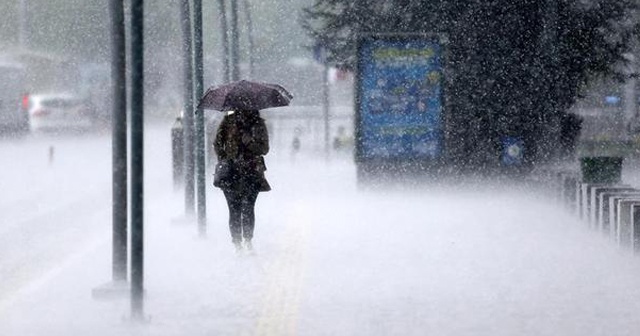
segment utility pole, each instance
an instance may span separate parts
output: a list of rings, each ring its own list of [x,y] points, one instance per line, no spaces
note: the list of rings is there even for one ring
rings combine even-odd
[[[230,43],[231,47],[231,81],[237,81],[240,79],[239,64],[239,42],[238,19],[238,9],[237,0],[231,0],[231,37]]]
[[[624,110],[624,119],[625,123],[631,122],[635,122],[638,116],[638,106],[636,102],[638,101],[638,81],[635,77],[638,73],[639,68],[638,65],[639,61],[638,58],[639,44],[637,38],[633,38],[630,43],[631,49],[631,54],[634,56],[628,66],[628,73],[632,75],[626,79],[625,87]]]
[[[322,106],[324,126],[324,148],[326,161],[328,162],[330,157],[330,144],[329,137],[330,133],[329,114],[330,110],[329,83],[329,70],[330,68],[327,55],[328,54],[326,46],[327,42],[323,40],[314,47],[314,57],[323,65],[322,78]]]
[[[127,193],[128,189],[127,172],[127,106],[125,22],[123,4],[123,0],[111,0],[110,2],[112,49],[111,77],[113,94],[112,113],[112,208],[112,225],[113,229],[112,248],[113,255],[112,259],[113,277],[114,282],[127,282],[127,236],[128,214]]]
[[[246,16],[247,24],[248,50],[249,48],[249,78],[252,79],[254,78],[255,68],[255,57],[254,36],[253,29],[252,12],[251,5],[249,0],[245,0],[243,1]]]
[[[117,295],[128,295],[132,293],[128,281],[128,203],[129,199],[127,163],[128,158],[127,147],[127,93],[126,70],[126,45],[125,22],[123,0],[109,0],[110,29],[111,39],[111,57],[112,121],[112,281],[106,284],[93,289],[92,294],[93,298],[110,297]]]
[[[219,11],[220,17],[220,29],[222,33],[222,54],[223,76],[223,82],[228,82],[231,80],[230,69],[230,56],[229,39],[230,33],[228,28],[227,19],[227,15],[225,1],[227,0],[218,0]]]
[[[330,110],[329,83],[329,63],[325,60],[323,67],[322,95],[323,114],[324,120],[324,125],[325,159],[327,161],[329,161],[330,155],[330,118],[329,114]]]
[[[133,320],[142,320],[144,315],[144,304],[143,299],[144,285],[144,252],[143,197],[144,185],[143,181],[144,163],[143,141],[144,107],[143,103],[144,95],[144,34],[143,25],[144,19],[143,0],[132,0],[131,5],[131,122],[132,131],[131,138],[131,152],[132,156],[131,171],[131,214],[132,218],[131,227],[131,311]]]
[[[185,183],[185,214],[188,220],[193,218],[195,210],[194,148],[194,132],[193,71],[192,38],[189,0],[181,0],[181,24],[183,39],[183,80],[184,84],[183,93],[183,110],[184,114],[183,118],[184,159]]]
[[[197,219],[200,237],[206,235],[206,192],[205,163],[205,126],[204,111],[198,108],[195,112],[196,165],[197,213]],[[193,16],[194,36],[193,40],[194,46],[194,66],[195,72],[194,77],[194,101],[198,102],[203,95],[203,49],[202,26],[202,0],[193,0]]]
[[[547,89],[547,95],[544,101],[545,108],[543,112],[542,121],[543,124],[539,126],[542,130],[543,138],[547,140],[540,142],[538,148],[542,147],[541,152],[543,160],[556,159],[559,153],[557,150],[559,142],[560,130],[560,124],[557,101],[560,94],[560,88],[558,84],[559,66],[558,36],[557,31],[559,17],[557,0],[547,0],[545,6],[541,9],[543,12],[543,35],[541,41],[542,58],[544,66],[543,71]]]
[[[27,49],[28,45],[28,7],[27,0],[20,0],[19,15],[19,44],[22,49]]]

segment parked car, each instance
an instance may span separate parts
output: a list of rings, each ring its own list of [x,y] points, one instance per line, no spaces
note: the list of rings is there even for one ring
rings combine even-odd
[[[32,132],[49,131],[68,131],[81,132],[90,130],[93,126],[93,117],[91,109],[79,97],[72,94],[62,93],[52,93],[50,94],[37,94],[29,96],[29,124]]]
[[[27,109],[27,101],[25,93],[25,68],[19,64],[7,63],[0,63],[0,135],[9,134],[13,134],[27,132],[29,128]]]

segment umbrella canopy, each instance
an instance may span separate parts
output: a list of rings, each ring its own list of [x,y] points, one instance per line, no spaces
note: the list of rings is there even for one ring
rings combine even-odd
[[[205,109],[210,109],[222,111],[237,110],[259,110],[272,107],[287,106],[293,97],[285,88],[277,84],[254,82],[245,80],[241,80],[208,89],[198,104],[198,108]]]

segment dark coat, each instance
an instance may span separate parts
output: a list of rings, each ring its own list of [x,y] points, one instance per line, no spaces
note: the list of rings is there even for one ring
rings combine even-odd
[[[269,152],[269,143],[268,134],[265,122],[260,116],[258,111],[240,111],[225,116],[219,125],[213,146],[219,161],[228,161],[232,168],[230,182],[220,187],[225,190],[240,192],[247,192],[252,190],[263,191],[269,191],[271,188],[264,174],[266,167],[263,156]]]

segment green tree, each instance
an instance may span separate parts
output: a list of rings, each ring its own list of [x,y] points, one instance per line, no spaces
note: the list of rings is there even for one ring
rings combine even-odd
[[[330,0],[317,0],[313,5],[304,10],[303,25],[313,39],[327,47],[329,61],[347,69],[353,69],[355,65],[355,46],[357,34],[373,32],[434,32],[447,34],[449,41],[448,65],[451,70],[448,90],[451,110],[449,116],[454,125],[458,125],[448,137],[457,140],[449,149],[453,161],[475,167],[496,164],[500,147],[500,137],[506,135],[522,137],[527,145],[526,158],[529,164],[553,158],[559,133],[559,121],[578,96],[580,88],[597,76],[624,77],[621,66],[630,47],[637,5],[635,0],[545,0],[496,0],[486,1],[464,0],[358,0],[352,1]]]

